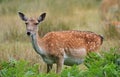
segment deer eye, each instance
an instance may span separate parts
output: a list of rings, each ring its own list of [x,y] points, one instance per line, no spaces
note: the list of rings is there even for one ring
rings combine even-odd
[[[38,25],[38,23],[34,23],[34,25]]]

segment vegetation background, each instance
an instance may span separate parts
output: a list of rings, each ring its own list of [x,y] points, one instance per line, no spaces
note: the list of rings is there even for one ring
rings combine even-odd
[[[5,61],[10,61],[12,60],[14,62],[13,60],[20,61],[18,60],[24,60],[30,63],[28,64],[30,65],[39,64],[39,71],[41,72],[45,72],[46,67],[40,56],[34,52],[34,50],[31,45],[29,37],[27,37],[26,32],[26,28],[24,22],[19,18],[18,13],[19,11],[24,13],[25,14],[29,17],[36,16],[34,17],[38,17],[41,13],[46,12],[47,14],[46,19],[40,24],[39,28],[39,32],[40,36],[42,36],[51,31],[68,30],[76,30],[87,31],[91,31],[104,36],[104,42],[100,50],[101,51],[109,51],[112,46],[112,48],[116,47],[118,50],[119,52],[119,45],[120,43],[119,38],[119,34],[113,26],[111,27],[107,27],[105,23],[101,17],[101,11],[100,7],[101,3],[102,0],[57,0],[0,0],[0,63],[4,62]],[[87,68],[83,65],[80,65],[81,68],[85,69]],[[27,62],[21,61],[23,62],[23,64]],[[2,68],[0,65],[0,69]],[[55,69],[54,67],[53,72]],[[38,77],[42,77],[42,74],[41,76]],[[18,65],[19,65],[19,61],[18,63]],[[19,67],[23,67],[21,66],[19,66]],[[73,68],[72,71],[74,68],[73,66]]]

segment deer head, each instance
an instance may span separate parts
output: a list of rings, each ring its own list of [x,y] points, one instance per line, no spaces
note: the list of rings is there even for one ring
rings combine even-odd
[[[20,17],[24,22],[25,20],[26,28],[27,31],[26,32],[28,36],[30,36],[36,34],[37,31],[38,33],[38,24],[42,21],[43,21],[46,15],[46,13],[42,13],[37,19],[35,18],[27,18],[23,13],[19,12],[18,12]]]

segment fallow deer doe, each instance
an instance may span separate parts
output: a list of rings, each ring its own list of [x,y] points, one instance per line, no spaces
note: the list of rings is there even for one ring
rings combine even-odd
[[[55,62],[57,66],[57,68],[56,73],[60,73],[62,69],[63,65],[64,64],[70,66],[74,65],[75,64],[77,65],[82,63],[83,62],[85,57],[87,54],[87,53],[95,51],[97,52],[98,48],[101,46],[103,41],[103,37],[92,32],[86,31],[79,31],[75,30],[61,31],[51,32],[47,33],[44,37],[40,37],[38,34],[38,24],[42,21],[43,21],[46,15],[46,13],[41,14],[38,18],[39,19],[31,18],[27,18],[23,13],[19,12],[18,11],[20,18],[24,21],[25,21],[27,31],[27,35],[30,36],[32,44],[33,47],[36,52],[41,56],[43,60],[47,65],[47,72],[49,72],[52,68],[52,66]]]

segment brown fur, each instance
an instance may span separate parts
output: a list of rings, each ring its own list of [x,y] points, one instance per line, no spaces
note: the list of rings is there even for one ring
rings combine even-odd
[[[112,26],[114,26],[116,31],[119,32],[120,32],[120,22],[118,21],[113,21],[109,24]]]
[[[101,36],[96,34],[92,32],[82,31],[59,31],[57,32],[51,32],[45,35],[42,39],[42,40],[45,44],[46,49],[48,49],[48,51],[56,51],[56,49],[62,48],[66,49],[64,48],[77,48],[75,49],[80,48],[86,48],[87,52],[94,51],[95,51],[99,48],[103,41],[102,42],[102,38]]]

